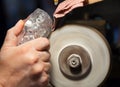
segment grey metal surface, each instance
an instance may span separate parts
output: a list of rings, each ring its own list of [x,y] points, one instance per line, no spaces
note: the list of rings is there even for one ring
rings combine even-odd
[[[51,45],[50,49],[51,57],[51,61],[50,59],[52,66],[50,76],[50,80],[54,87],[96,87],[100,85],[105,79],[109,71],[110,65],[110,54],[109,47],[105,39],[99,32],[92,28],[79,25],[72,24],[70,25],[68,24],[54,31],[50,37],[50,41]],[[87,68],[83,67],[81,71],[76,74],[74,73],[72,73],[72,77],[66,76],[67,73],[68,75],[70,71],[68,65],[70,64],[66,62],[69,57],[68,58],[69,54],[63,51],[65,50],[63,49],[67,48],[67,47],[72,50],[66,50],[71,54],[69,55],[74,54],[81,52],[79,56],[79,58],[81,58],[81,66],[83,66],[82,64],[86,64],[86,66],[88,62],[84,62],[85,55],[86,55],[90,56],[85,58],[90,58],[90,65],[92,67],[88,68],[89,70],[90,69],[88,73],[84,76],[83,77],[79,76],[82,73],[80,72],[84,72],[86,69]],[[74,45],[75,46],[81,47],[80,48],[76,48],[74,49],[70,47]],[[61,58],[65,59],[64,61],[60,62]],[[64,73],[64,69],[65,71],[67,68],[68,70],[68,72]],[[81,48],[85,50],[82,54]],[[79,78],[75,79],[73,78],[76,77],[78,76]],[[75,52],[76,49],[80,49],[79,50]],[[60,57],[60,55],[62,52],[62,57]],[[88,53],[89,54],[84,54],[84,52]],[[61,69],[61,65],[63,69],[62,71]],[[64,68],[64,67],[68,67],[65,69]]]

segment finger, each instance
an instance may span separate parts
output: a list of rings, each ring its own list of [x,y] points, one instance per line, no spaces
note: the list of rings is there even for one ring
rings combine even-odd
[[[26,49],[25,50],[21,48],[21,49],[19,50],[23,52],[17,52],[24,55],[20,55],[21,61],[23,61],[25,64],[30,65],[34,65],[38,60],[39,62],[39,57],[37,56],[37,52],[34,50],[29,49],[25,47]],[[19,47],[18,46],[18,48],[19,48]]]
[[[34,64],[32,67],[31,71],[31,75],[38,75],[39,74],[40,75],[43,71],[47,73],[49,73],[51,66],[52,65],[48,62],[41,62]]]
[[[39,78],[38,82],[41,87],[46,87],[48,85],[49,81],[49,75],[45,72],[43,72],[40,79]]]
[[[50,72],[51,64],[49,62],[45,62],[44,65],[44,72],[49,73]]]
[[[34,80],[33,78],[31,84],[30,82],[30,87],[47,87],[47,86],[49,82],[49,75],[44,72],[42,72],[42,74],[38,76],[37,74],[37,76],[33,76],[34,78],[38,78]]]
[[[17,36],[22,30],[24,23],[21,19],[20,21],[18,21],[16,25],[7,31],[7,34],[5,38],[4,45],[7,46],[16,46],[17,44]]]
[[[38,52],[39,60],[39,61],[48,62],[50,59],[50,53],[46,51],[41,51],[43,52]]]
[[[43,72],[44,68],[43,64],[41,63],[37,63],[33,65],[31,71],[31,75],[35,75],[40,74]]]
[[[74,9],[78,7],[82,7],[84,5],[80,3],[83,3],[84,0],[66,0],[62,2],[61,2],[56,9],[53,15],[55,18],[59,18],[64,16],[68,13]],[[81,4],[78,4],[79,3]]]
[[[26,48],[31,48],[36,50],[39,51],[40,51],[48,49],[50,44],[48,39],[46,38],[41,37],[36,39],[35,39],[27,42],[21,45],[28,47]]]
[[[30,86],[28,87],[47,87],[47,86],[49,82],[49,75],[47,73],[43,72],[41,73],[43,74],[37,75],[33,75],[31,79],[32,82],[29,83]]]
[[[24,24],[25,22],[23,20],[19,20],[17,24],[14,26],[13,31],[16,36],[18,36],[21,32],[23,30]]]

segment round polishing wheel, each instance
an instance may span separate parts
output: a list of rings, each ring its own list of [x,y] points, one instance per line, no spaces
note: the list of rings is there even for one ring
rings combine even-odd
[[[109,46],[102,34],[95,29],[90,27],[83,26],[75,24],[68,24],[58,29],[51,34],[50,39],[51,46],[49,52],[50,50],[51,56],[51,61],[50,59],[52,66],[50,76],[50,80],[52,84],[55,87],[96,87],[100,85],[103,82],[107,75],[109,71],[110,65],[110,51]]]

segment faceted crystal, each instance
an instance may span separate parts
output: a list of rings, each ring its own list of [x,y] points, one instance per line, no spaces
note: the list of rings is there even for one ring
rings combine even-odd
[[[18,38],[19,38],[18,44],[21,44],[28,41],[35,39],[39,37],[48,37],[50,35],[52,28],[52,19],[50,17],[44,10],[37,8],[34,12],[29,15],[26,20],[23,31],[21,33]]]

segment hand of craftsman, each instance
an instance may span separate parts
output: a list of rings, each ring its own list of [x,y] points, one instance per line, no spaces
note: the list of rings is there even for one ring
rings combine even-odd
[[[84,4],[82,3],[86,0],[65,0],[59,4],[53,15],[55,18],[60,18],[64,16],[75,8],[79,7],[83,7]]]
[[[74,9],[80,7],[82,7],[87,4],[92,4],[103,0],[65,0],[59,4],[53,15],[55,19],[56,18],[60,18],[63,17],[68,13]]]
[[[17,47],[18,36],[22,30],[24,25],[24,23],[21,19],[15,26],[8,30],[5,40],[0,52],[0,87],[33,87],[37,86],[35,87],[41,86],[39,87],[44,87],[47,85],[49,78],[48,72],[50,67],[49,59],[50,55],[47,50],[48,50],[49,46],[49,42],[48,39],[42,37],[25,43],[18,46]],[[26,83],[28,82],[32,81],[31,82],[33,83]]]

